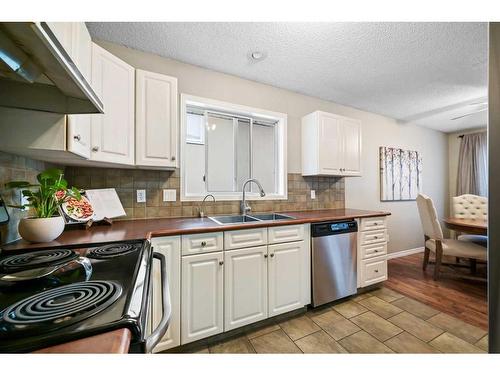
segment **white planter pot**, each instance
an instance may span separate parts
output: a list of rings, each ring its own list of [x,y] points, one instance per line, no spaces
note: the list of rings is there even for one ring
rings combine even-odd
[[[19,221],[18,230],[22,238],[30,242],[50,242],[60,236],[64,229],[65,225],[63,218],[59,216],[48,218],[24,218]]]

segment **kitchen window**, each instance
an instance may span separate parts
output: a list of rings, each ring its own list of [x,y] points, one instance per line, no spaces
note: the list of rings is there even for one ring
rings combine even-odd
[[[182,94],[181,102],[181,201],[199,201],[207,194],[212,194],[219,200],[241,200],[243,182],[250,178],[255,178],[261,183],[266,193],[265,197],[261,198],[254,183],[247,185],[247,195],[249,199],[287,199],[286,148],[286,115],[278,113]]]

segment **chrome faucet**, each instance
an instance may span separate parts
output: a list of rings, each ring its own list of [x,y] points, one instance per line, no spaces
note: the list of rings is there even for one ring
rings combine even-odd
[[[205,216],[205,214],[203,210],[204,204],[207,198],[211,197],[213,200],[213,202],[217,202],[216,201],[215,197],[211,194],[207,194],[204,198],[202,202],[199,207],[199,216],[200,218],[204,218]]]
[[[266,195],[259,181],[255,179],[249,179],[244,182],[242,190],[243,190],[242,196],[242,200],[240,204],[240,210],[242,215],[245,215],[251,211],[251,207],[246,203],[246,198],[245,193],[246,195],[245,189],[247,184],[251,182],[254,182],[259,188],[260,192],[260,196],[263,197]]]

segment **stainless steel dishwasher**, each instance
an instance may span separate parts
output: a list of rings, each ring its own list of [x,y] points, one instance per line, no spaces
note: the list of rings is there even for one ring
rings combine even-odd
[[[348,221],[324,222],[311,225],[312,255],[312,305],[315,307],[357,293],[357,223],[353,220]]]

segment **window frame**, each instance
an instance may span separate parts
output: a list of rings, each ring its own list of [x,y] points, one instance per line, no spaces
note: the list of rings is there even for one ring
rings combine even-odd
[[[186,192],[186,180],[187,176],[185,164],[187,118],[187,110],[188,106],[195,106],[210,109],[211,112],[216,111],[233,113],[245,117],[259,117],[277,121],[276,130],[276,145],[278,149],[276,156],[277,175],[276,192],[270,193],[266,192],[266,196],[262,197],[256,192],[246,192],[247,199],[252,200],[285,200],[288,198],[287,179],[287,114],[281,113],[212,99],[181,93],[180,130],[180,193],[181,201],[202,201],[206,194],[213,194],[218,201],[230,201],[241,200],[242,196],[242,192],[216,192],[190,193]]]

